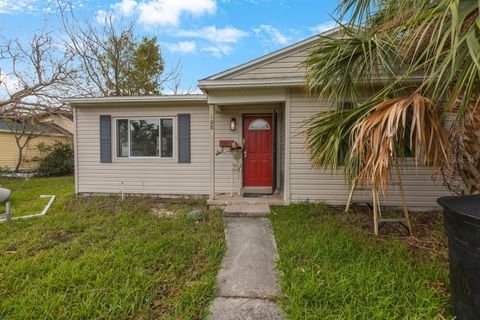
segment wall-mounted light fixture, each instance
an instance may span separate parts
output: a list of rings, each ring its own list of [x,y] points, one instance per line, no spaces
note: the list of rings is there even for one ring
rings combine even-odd
[[[231,118],[230,123],[230,131],[235,131],[236,129],[236,118]]]

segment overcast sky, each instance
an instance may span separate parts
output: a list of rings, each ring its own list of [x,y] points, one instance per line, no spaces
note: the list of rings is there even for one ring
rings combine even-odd
[[[334,23],[331,17],[338,0],[293,0],[289,1],[261,0],[117,0],[110,1],[88,0],[72,0],[76,12],[88,17],[101,19],[107,12],[135,20],[137,33],[157,37],[161,45],[167,68],[171,67],[181,60],[182,66],[182,87],[186,88],[197,85],[195,81],[284,47],[334,27]],[[4,36],[27,40],[34,31],[46,28],[57,33],[59,29],[56,0],[0,0],[0,28]]]

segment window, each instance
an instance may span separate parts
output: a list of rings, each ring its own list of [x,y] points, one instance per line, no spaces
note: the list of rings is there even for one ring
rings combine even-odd
[[[348,156],[347,153],[349,145],[349,138],[344,138],[339,147],[339,151],[337,157],[338,165],[340,166],[344,166],[346,162]],[[338,104],[338,110],[345,111],[352,110],[353,108],[353,103],[349,101],[343,101],[339,103]]]
[[[161,156],[164,157],[173,157],[173,120],[171,119],[161,119]]]
[[[268,122],[263,119],[257,119],[253,121],[252,121],[249,126],[249,130],[266,130],[270,129]]]
[[[159,120],[130,120],[130,157],[159,157],[159,149],[158,145],[159,135]]]
[[[348,101],[343,101],[338,104],[338,109],[341,110],[352,110],[353,108],[353,103]]]
[[[122,158],[134,157],[143,158],[153,158],[157,157],[166,158],[173,158],[173,118],[135,118],[131,119],[116,119],[117,141],[117,157]]]
[[[128,120],[127,120],[121,119],[123,120],[117,120],[117,156],[120,157],[128,157],[129,155],[129,141],[128,134],[129,136],[128,124]]]

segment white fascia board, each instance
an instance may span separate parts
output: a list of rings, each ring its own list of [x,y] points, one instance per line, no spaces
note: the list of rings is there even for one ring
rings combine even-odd
[[[294,78],[282,78],[260,79],[236,80],[203,80],[199,81],[198,85],[202,90],[215,89],[245,88],[261,88],[284,87],[299,87],[304,86],[305,82],[304,78],[300,77]]]
[[[154,96],[122,96],[110,97],[88,98],[70,98],[62,100],[64,102],[69,104],[73,106],[94,105],[103,104],[115,104],[138,103],[159,103],[190,102],[194,103],[196,102],[201,103],[207,101],[207,96],[202,94],[197,95],[176,95]]]

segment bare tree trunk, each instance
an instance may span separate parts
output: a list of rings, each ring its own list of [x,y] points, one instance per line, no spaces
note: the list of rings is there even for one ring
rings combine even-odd
[[[465,125],[462,134],[462,142],[460,150],[461,153],[460,158],[460,164],[459,173],[464,185],[464,194],[480,194],[480,109],[471,107],[466,114]]]
[[[18,173],[22,164],[23,160],[23,146],[22,148],[18,142],[17,141],[18,153],[18,157],[15,169],[14,170],[15,173]]]
[[[22,164],[23,164],[24,152],[25,147],[27,147],[30,142],[34,137],[34,133],[32,132],[26,132],[26,124],[23,124],[23,131],[19,134],[16,132],[14,133],[17,146],[18,153],[18,157],[15,169],[14,170],[15,173],[18,173]],[[21,141],[24,136],[26,140],[22,143]]]

